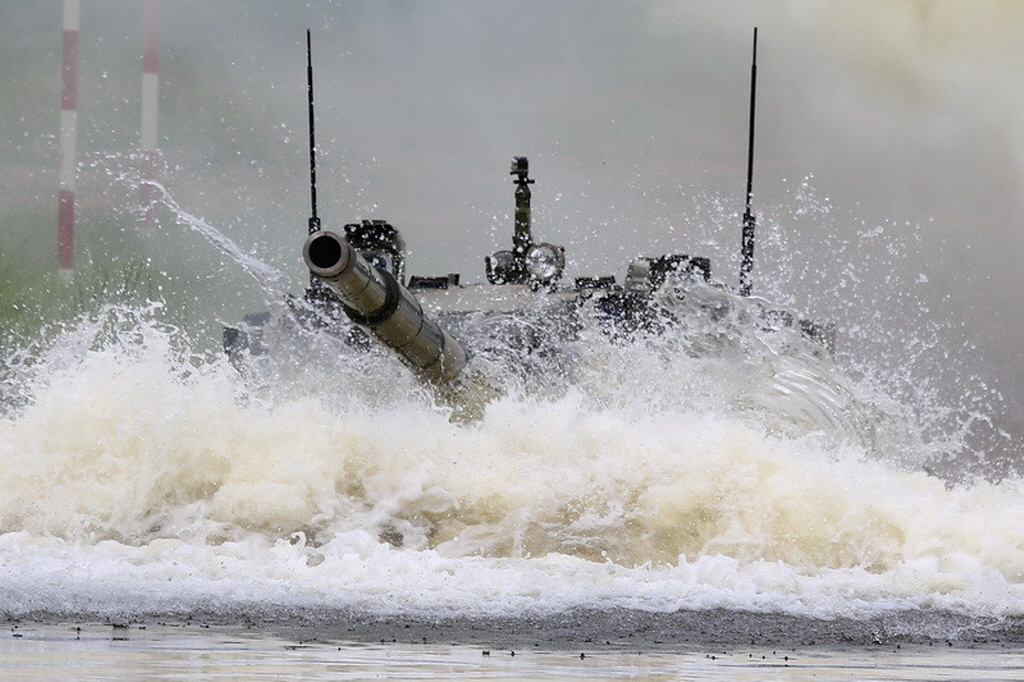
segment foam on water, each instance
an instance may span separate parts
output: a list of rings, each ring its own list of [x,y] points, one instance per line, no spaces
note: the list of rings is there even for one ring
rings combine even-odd
[[[499,614],[555,611],[573,606],[657,610],[727,608],[821,616],[863,616],[907,608],[939,609],[986,616],[1024,614],[1024,492],[1019,480],[951,487],[906,463],[916,458],[893,448],[925,447],[916,441],[885,441],[874,451],[819,421],[792,420],[782,396],[801,393],[751,385],[753,373],[722,358],[697,358],[657,341],[640,345],[591,344],[580,381],[559,395],[533,399],[515,392],[488,405],[481,421],[456,425],[390,359],[371,354],[359,360],[366,382],[300,362],[283,390],[247,385],[224,359],[192,357],[175,328],[159,322],[159,307],[134,311],[114,307],[68,331],[20,380],[24,399],[13,401],[0,424],[0,612],[9,616],[178,614],[358,608],[383,613]]]

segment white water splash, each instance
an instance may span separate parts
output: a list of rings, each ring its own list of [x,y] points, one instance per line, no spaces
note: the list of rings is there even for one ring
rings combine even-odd
[[[694,352],[693,339],[665,334],[627,345],[584,335],[574,382],[542,398],[517,389],[487,406],[478,422],[454,425],[394,359],[377,353],[342,357],[335,342],[301,329],[273,340],[282,360],[262,385],[248,383],[223,359],[193,355],[183,331],[161,320],[161,306],[108,305],[67,330],[18,381],[24,399],[0,423],[0,611],[8,616],[231,613],[357,608],[383,613],[509,614],[620,606],[654,611],[724,608],[821,616],[863,616],[903,609],[940,609],[985,616],[1024,615],[1024,508],[1019,480],[951,487],[912,466],[933,454],[921,439],[877,438],[883,412],[899,409],[827,363],[786,351],[797,337],[738,333],[734,325],[705,331],[736,351],[708,356]],[[161,187],[164,202],[182,223],[201,233],[272,290],[280,274],[245,253],[206,222],[183,211]],[[862,433],[867,422],[872,447],[849,433]]]
[[[628,350],[636,363],[627,370],[616,362],[597,396],[585,385],[548,400],[508,397],[491,404],[478,424],[455,426],[430,401],[395,386],[377,385],[374,399],[345,387],[359,378],[308,376],[317,389],[254,403],[242,399],[244,384],[224,360],[198,362],[175,344],[175,331],[142,315],[106,343],[96,343],[96,329],[84,327],[62,340],[34,387],[32,404],[0,423],[0,556],[0,608],[5,613],[186,613],[198,609],[229,613],[251,603],[269,609],[358,607],[383,612],[509,613],[550,612],[573,606],[659,610],[720,607],[830,616],[862,616],[894,609],[939,608],[992,616],[1024,613],[1024,506],[1017,482],[947,489],[941,481],[868,456],[864,448],[817,431],[797,435],[775,434],[747,412],[730,407],[719,364],[681,356],[667,366],[663,355]],[[676,365],[693,371],[661,376]],[[390,368],[390,357],[366,358]]]

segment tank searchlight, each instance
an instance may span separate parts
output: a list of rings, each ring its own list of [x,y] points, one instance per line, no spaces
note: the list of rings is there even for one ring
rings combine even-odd
[[[418,301],[389,271],[373,266],[342,237],[330,231],[318,231],[308,236],[303,248],[303,257],[311,273],[331,289],[344,305],[347,316],[356,324],[367,330],[387,346],[394,350],[412,370],[425,379],[437,383],[447,383],[457,378],[467,362],[461,345],[424,313]]]

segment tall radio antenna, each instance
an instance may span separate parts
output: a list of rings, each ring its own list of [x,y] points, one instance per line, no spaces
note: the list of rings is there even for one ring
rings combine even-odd
[[[754,27],[749,112],[749,128],[745,210],[743,217],[741,245],[741,260],[739,293],[743,296],[750,296],[752,288],[751,274],[753,267],[756,219],[751,210],[754,150],[755,116],[757,68],[756,62],[757,48],[757,28]]]
[[[309,235],[321,230],[320,220],[317,214],[316,175],[316,153],[314,129],[315,122],[314,111],[314,100],[313,75],[311,49],[311,31],[307,28],[307,74],[308,108],[309,152],[310,184],[311,213],[308,226]]]

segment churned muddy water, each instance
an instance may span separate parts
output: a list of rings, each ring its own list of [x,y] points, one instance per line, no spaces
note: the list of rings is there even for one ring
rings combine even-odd
[[[156,674],[253,678],[282,669],[306,677],[380,674],[410,677],[641,679],[869,676],[879,679],[926,679],[941,669],[979,680],[1019,665],[1024,609],[1024,500],[1020,478],[955,480],[935,472],[958,461],[923,405],[914,410],[887,396],[869,374],[850,375],[836,362],[775,333],[722,321],[720,330],[686,327],[624,343],[586,331],[571,346],[572,369],[541,386],[509,376],[506,393],[488,401],[473,420],[457,420],[388,355],[338,353],[335,339],[282,325],[258,373],[240,373],[219,353],[195,353],[182,329],[163,318],[164,304],[111,300],[37,341],[12,346],[5,376],[4,420],[0,421],[0,611],[9,624],[3,659],[12,675],[126,680],[149,668]],[[168,196],[166,204],[186,226],[217,236],[215,228],[180,209]],[[694,335],[722,345],[695,353]]]
[[[579,350],[590,373],[561,395],[501,397],[473,423],[455,423],[384,357],[367,356],[365,371],[389,381],[332,385],[330,392],[300,390],[281,366],[276,393],[257,394],[222,357],[197,358],[176,344],[175,328],[152,320],[153,310],[110,306],[97,318],[82,320],[24,366],[0,433],[5,468],[0,473],[0,609],[7,620],[2,662],[11,675],[125,680],[151,667],[153,674],[256,677],[286,666],[304,677],[385,674],[415,678],[550,679],[792,678],[850,674],[878,679],[926,679],[941,668],[979,679],[1019,665],[1024,607],[1024,504],[1019,480],[952,484],[908,462],[908,448],[929,446],[803,411],[808,393],[841,381],[826,372],[796,397],[772,389],[797,378],[754,379],[739,365],[674,353],[664,339],[640,347],[598,343]]]

